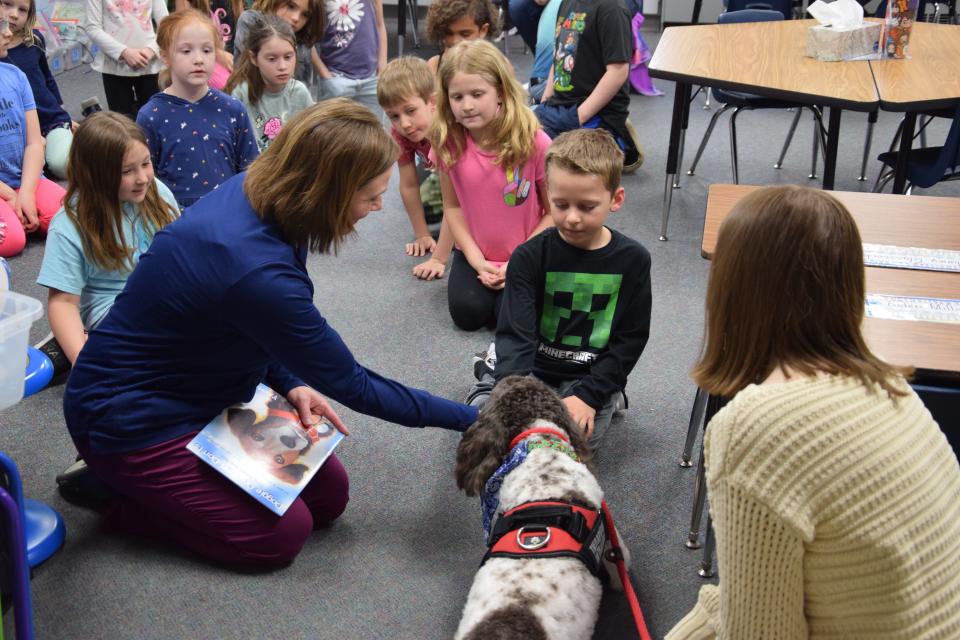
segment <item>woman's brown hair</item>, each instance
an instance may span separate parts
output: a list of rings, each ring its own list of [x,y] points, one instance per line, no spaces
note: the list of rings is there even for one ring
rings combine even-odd
[[[83,120],[75,133],[70,151],[67,172],[68,187],[64,199],[64,214],[70,217],[79,232],[86,258],[102,269],[123,272],[133,269],[133,250],[124,237],[124,216],[118,196],[122,174],[123,159],[130,144],[138,141],[148,150],[147,141],[141,129],[126,116],[109,111],[95,113]],[[160,197],[155,181],[147,184],[145,200],[136,206],[142,227],[151,234],[173,221],[178,215],[178,210]]]
[[[246,83],[247,99],[248,103],[254,107],[258,105],[265,90],[265,84],[262,74],[254,62],[264,44],[270,39],[275,37],[288,42],[291,46],[295,56],[297,47],[295,36],[291,26],[279,17],[273,15],[269,15],[260,20],[256,21],[250,29],[244,43],[244,49],[241,57],[230,76],[224,88],[225,93],[232,94],[233,90],[242,83]]]
[[[308,0],[309,14],[305,24],[296,34],[297,42],[308,47],[313,47],[323,39],[326,26],[324,4],[323,0]],[[252,9],[266,15],[275,15],[280,7],[292,2],[292,0],[255,0]]]
[[[750,384],[763,382],[776,368],[810,376],[820,372],[856,378],[867,384],[876,383],[892,396],[905,395],[896,382],[898,374],[909,375],[912,370],[889,365],[870,352],[861,332],[865,303],[865,278],[861,237],[853,217],[841,203],[824,191],[794,186],[760,188],[741,199],[721,225],[707,289],[705,347],[691,375],[699,386],[713,395],[731,396]]]
[[[278,136],[249,168],[244,183],[244,191],[254,210],[264,219],[275,223],[281,228],[286,241],[296,246],[307,242],[311,251],[336,253],[343,239],[355,230],[350,213],[352,197],[369,181],[389,170],[399,156],[399,147],[372,112],[351,100],[339,98],[321,102],[299,113],[286,123]]]

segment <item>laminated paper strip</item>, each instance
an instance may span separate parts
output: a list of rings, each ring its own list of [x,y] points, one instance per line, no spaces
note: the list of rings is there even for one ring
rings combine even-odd
[[[947,323],[960,323],[960,299],[951,299],[899,296],[876,294],[868,294],[866,301],[866,317],[895,320],[908,320]]]
[[[869,266],[952,272],[960,272],[960,251],[943,249],[935,249],[864,243],[863,248],[865,265]]]

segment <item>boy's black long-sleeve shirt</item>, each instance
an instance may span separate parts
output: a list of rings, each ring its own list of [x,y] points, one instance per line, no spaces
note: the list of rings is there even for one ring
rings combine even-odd
[[[572,393],[597,411],[604,406],[613,393],[623,389],[648,340],[651,313],[650,254],[641,244],[612,229],[610,242],[604,247],[590,251],[570,246],[553,227],[521,245],[511,256],[496,335],[497,362],[494,376],[499,380],[510,374],[525,375],[531,373],[551,383],[579,379]]]

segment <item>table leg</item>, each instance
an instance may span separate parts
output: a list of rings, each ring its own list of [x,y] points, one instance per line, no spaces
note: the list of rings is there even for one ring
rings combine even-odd
[[[666,234],[672,197],[673,186],[679,167],[680,140],[685,133],[686,126],[688,119],[691,90],[691,84],[678,82],[676,83],[666,168],[666,177],[664,199],[659,240],[664,241],[668,239]]]
[[[900,147],[897,156],[893,189],[893,193],[898,194],[904,193],[907,179],[908,163],[914,135],[917,117],[917,112],[907,112],[905,115],[900,140]]]
[[[872,141],[873,130],[878,117],[878,109],[869,114],[861,169],[858,181],[866,181],[866,175]]]
[[[823,190],[834,190],[834,184],[839,137],[840,124],[842,109],[838,107],[830,107],[828,128],[827,135],[827,143],[824,153],[824,162],[823,185]]]

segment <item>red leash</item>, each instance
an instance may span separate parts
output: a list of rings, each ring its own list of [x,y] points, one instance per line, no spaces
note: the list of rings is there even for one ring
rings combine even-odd
[[[603,500],[602,510],[611,547],[607,553],[609,559],[614,560],[617,566],[619,576],[632,612],[640,640],[651,640],[636,594],[631,583],[618,537],[608,505]]]

